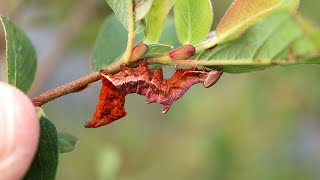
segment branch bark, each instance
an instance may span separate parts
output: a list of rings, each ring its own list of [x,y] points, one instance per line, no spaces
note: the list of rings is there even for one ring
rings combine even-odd
[[[44,104],[57,98],[68,94],[78,92],[83,90],[89,86],[91,84],[101,79],[100,78],[99,72],[94,72],[92,73],[87,75],[63,85],[56,88],[48,91],[32,99],[33,104],[40,107]],[[119,61],[107,68],[107,71],[113,74],[117,72],[119,72],[119,67],[121,63],[120,61]]]

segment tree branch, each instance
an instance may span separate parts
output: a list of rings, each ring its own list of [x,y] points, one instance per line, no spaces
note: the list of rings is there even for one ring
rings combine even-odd
[[[77,92],[81,91],[86,88],[91,84],[101,79],[100,78],[99,72],[94,72],[92,73],[87,75],[63,85],[56,88],[48,91],[32,99],[33,104],[40,107],[44,104],[57,98],[68,94]],[[113,74],[117,72],[119,72],[120,60],[107,68],[107,71]]]
[[[143,58],[135,62],[131,62],[128,66],[134,67],[138,65],[140,61],[146,61],[151,64],[173,65],[176,66],[214,66],[237,65],[289,65],[297,63],[295,62],[291,62],[285,61],[279,62],[275,62],[263,60],[257,60],[253,61],[247,60],[218,60],[214,61],[198,60],[177,60],[173,61],[168,59],[166,60],[159,58],[161,56],[152,56],[154,57]],[[56,88],[44,93],[43,94],[32,99],[33,104],[36,106],[40,106],[48,102],[57,98],[71,93],[78,92],[84,89],[90,85],[90,84],[100,80],[99,72],[94,72],[90,74],[80,78],[80,79],[73,81]],[[112,66],[107,67],[107,71],[113,74],[119,72],[120,68],[119,68],[121,64],[125,64],[125,62],[120,60],[111,65]]]

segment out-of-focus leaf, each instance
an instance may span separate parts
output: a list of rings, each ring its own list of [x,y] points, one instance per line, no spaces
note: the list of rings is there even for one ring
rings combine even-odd
[[[107,146],[109,147],[103,147],[98,154],[99,156],[97,170],[99,178],[100,179],[113,180],[117,179],[117,177],[120,171],[121,163],[122,162],[121,155],[119,152],[116,148],[112,146]]]
[[[7,73],[8,83],[17,87],[25,92],[29,89],[34,79],[35,74],[36,70],[37,62],[36,52],[31,42],[25,33],[17,26],[13,23],[7,20],[7,18],[3,16],[0,16],[1,21],[4,28],[6,44]]]
[[[169,0],[168,11],[167,9],[168,13],[174,4],[175,4],[176,0]]]
[[[93,48],[93,53],[91,63],[91,69],[92,71],[96,71],[101,69],[104,68],[109,65],[125,51],[127,42],[127,31],[117,19],[115,16],[110,16],[108,17],[107,17],[102,26],[98,34],[94,49]]]
[[[144,28],[144,24],[143,20],[139,21],[136,21],[135,24],[135,32],[138,33],[143,32],[143,31],[145,27]]]
[[[289,53],[284,56],[278,56],[284,52],[290,52],[292,44],[296,40],[304,36],[295,18],[290,14],[286,12],[281,13],[276,13],[269,16],[262,21],[249,28],[242,36],[232,41],[220,45],[216,48],[201,54],[198,59],[211,61],[215,61],[219,60],[226,61],[226,65],[216,66],[213,68],[222,68],[225,72],[236,73],[247,72],[266,69],[274,66],[273,63],[283,64],[291,62],[287,64],[299,64],[299,60],[292,60],[288,59]],[[235,62],[238,60],[247,62],[248,65],[227,65],[230,60]],[[258,65],[260,63],[266,65]]]
[[[174,21],[174,18],[170,16],[169,16],[166,21],[163,31],[163,32],[159,40],[159,43],[164,44],[173,45],[171,46],[177,47],[181,45],[176,34],[172,32],[176,32]]]
[[[41,115],[40,120],[40,124],[41,130],[40,139],[39,143],[38,150],[31,166],[24,179],[29,180],[40,179],[53,180],[55,179],[56,171],[57,171],[59,151],[58,146],[58,137],[55,125],[46,117]]]
[[[157,43],[161,35],[167,14],[168,10],[169,0],[154,0],[153,4],[150,11],[149,12],[145,18],[145,42],[149,44],[150,43]]]
[[[75,150],[76,149],[76,145],[78,141],[78,138],[68,133],[60,132],[58,132],[58,139],[59,149],[59,153],[65,154],[63,153],[69,153]]]
[[[299,4],[299,0],[257,0],[253,1],[247,0],[235,0],[224,16],[219,23],[216,30],[216,37],[217,35],[216,43],[220,43],[223,41],[232,39],[238,36],[254,23],[266,16],[272,13],[280,10],[285,9],[292,11],[296,10]]]
[[[296,18],[304,34],[295,42],[293,46],[296,56],[301,56],[309,54],[314,54],[320,51],[320,30],[318,26],[300,15]]]
[[[320,64],[320,54],[316,55],[312,57],[308,57],[303,59],[300,59],[298,62],[298,64]]]
[[[173,49],[173,46],[162,44],[148,44],[148,48],[149,50],[147,54],[144,56],[147,57],[154,56],[163,54],[168,52]]]
[[[129,19],[130,3],[133,3],[132,0],[106,0],[106,1],[113,11],[116,16],[121,22],[126,29],[128,29]],[[133,10],[132,8],[131,12]]]
[[[210,0],[176,0],[174,7],[174,16],[176,27],[178,37],[181,43],[184,44],[198,45],[206,36],[210,30],[212,25],[213,17],[213,11],[212,6]]]
[[[144,18],[150,10],[152,6],[153,0],[137,0],[135,3],[135,20],[138,21]]]

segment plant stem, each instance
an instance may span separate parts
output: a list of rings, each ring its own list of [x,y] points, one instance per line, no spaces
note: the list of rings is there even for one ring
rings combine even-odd
[[[90,84],[100,80],[100,77],[99,72],[94,72],[90,74],[80,78],[77,80],[68,83],[56,88],[42,94],[32,99],[33,104],[36,106],[40,106],[48,102],[64,95],[70,94],[71,93],[78,92],[84,89],[90,85]],[[131,63],[135,64],[134,62],[130,62],[130,59],[132,54],[134,43],[135,35],[134,26],[135,22],[134,19],[133,6],[133,2],[132,0],[128,0],[129,2],[129,15],[128,34],[128,38],[127,47],[125,52],[123,56],[115,63],[107,68],[108,72],[112,73],[112,74],[117,72],[119,71],[119,67],[121,64],[125,64],[129,65]]]
[[[232,60],[234,61],[226,60],[218,60],[214,61],[198,60],[176,60],[174,61],[161,59],[162,58],[152,57],[141,59],[140,61],[146,61],[152,64],[174,65],[175,66],[214,66],[237,65],[287,65],[296,64],[296,62],[287,62],[289,61],[281,62],[273,62],[261,60],[257,61],[243,60]],[[35,106],[40,106],[48,102],[57,98],[71,93],[78,92],[84,89],[90,85],[90,84],[100,80],[99,72],[94,72],[90,74],[80,78],[80,79],[73,81],[56,88],[44,93],[43,94],[32,99]],[[121,60],[116,62],[107,68],[108,72],[113,74],[119,72],[119,65],[124,64]],[[138,65],[139,61],[135,62],[128,64],[133,67]]]
[[[177,60],[173,62],[168,61],[164,62],[163,60],[153,59],[151,60],[153,61],[147,61],[151,64],[163,64],[170,65],[174,64],[178,66],[223,66],[238,65],[236,66],[243,65],[287,65],[298,64],[295,62],[277,62],[271,61],[257,60],[253,61],[247,60],[216,60],[212,61],[202,60]]]
[[[63,85],[56,88],[48,91],[32,99],[33,104],[40,107],[44,104],[57,98],[68,94],[81,91],[89,86],[90,84],[100,80],[100,77],[99,72],[94,72],[92,73],[87,75]],[[120,60],[107,68],[108,72],[109,72],[113,74],[119,71],[119,67],[121,64]]]
[[[125,64],[129,64],[134,44],[135,34],[134,26],[135,24],[133,8],[133,1],[131,0],[126,0],[130,2],[128,3],[129,7],[129,12],[128,31],[128,36],[127,47],[125,52],[122,57],[121,57],[119,61],[121,61]]]
[[[71,93],[78,92],[84,89],[90,84],[100,79],[99,72],[95,72],[90,74],[89,74],[77,80],[69,82],[69,83],[63,85],[44,93],[32,99],[32,101],[35,106],[39,106],[39,107],[48,102],[64,95],[70,94]]]

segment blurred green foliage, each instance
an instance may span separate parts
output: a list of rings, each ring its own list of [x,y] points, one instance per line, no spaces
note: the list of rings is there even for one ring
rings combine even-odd
[[[320,179],[318,168],[320,164],[320,109],[320,85],[317,81],[320,76],[320,66],[314,66],[306,65],[283,68],[279,67],[269,70],[253,73],[232,75],[224,74],[220,81],[213,87],[209,89],[205,89],[199,85],[192,88],[182,99],[175,103],[169,112],[165,115],[161,115],[161,106],[157,104],[145,105],[145,98],[137,95],[129,95],[126,101],[127,116],[111,125],[96,129],[87,129],[83,127],[85,121],[89,121],[92,116],[99,90],[99,85],[74,95],[51,102],[44,106],[46,113],[54,122],[59,130],[70,133],[78,137],[80,141],[75,152],[60,156],[57,179],[117,179],[124,180],[175,179],[179,180],[208,179],[230,180],[237,179],[281,180],[288,179]],[[110,11],[105,2],[99,1],[97,11],[88,26],[82,30],[71,48],[91,52],[98,29],[104,18]],[[42,7],[49,10],[45,19],[52,19],[55,23],[62,22],[76,1],[52,1],[45,6],[46,1],[34,0],[27,7]],[[313,0],[301,1],[300,12],[316,22],[320,22],[320,1]],[[220,1],[213,1],[215,16],[214,25],[221,18],[232,0]],[[42,22],[39,27],[47,25]],[[84,45],[79,46],[79,42]]]

